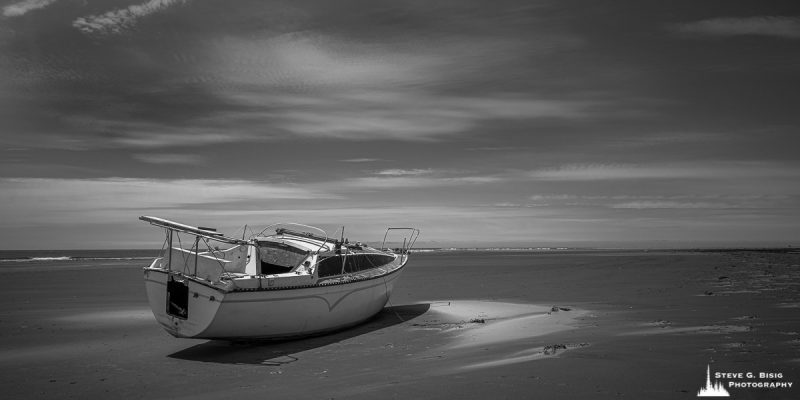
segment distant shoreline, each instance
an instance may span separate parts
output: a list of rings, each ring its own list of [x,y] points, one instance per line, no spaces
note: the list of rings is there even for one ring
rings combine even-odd
[[[661,252],[666,253],[681,252],[704,253],[752,252],[761,253],[800,253],[800,247],[738,247],[654,248],[559,247],[433,247],[413,249],[411,253],[445,253],[468,252],[493,252],[502,253],[525,252],[554,254],[563,253],[644,253]],[[0,250],[0,263],[11,262],[46,262],[120,260],[144,260],[151,259],[160,255],[161,249],[123,249],[101,250],[78,250]]]

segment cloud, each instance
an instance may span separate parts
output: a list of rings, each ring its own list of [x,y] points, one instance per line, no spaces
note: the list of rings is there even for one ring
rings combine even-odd
[[[797,198],[786,195],[733,195],[729,194],[687,195],[632,195],[628,194],[608,195],[547,194],[543,195],[538,194],[528,197],[540,206],[605,208],[645,210],[650,209],[769,209],[784,208],[791,205]]]
[[[154,215],[186,223],[213,226],[238,237],[243,224],[247,224],[256,232],[262,227],[277,221],[296,221],[319,226],[331,233],[346,223],[350,238],[364,240],[380,240],[387,226],[414,226],[424,229],[427,239],[470,240],[480,241],[488,231],[512,237],[532,234],[528,226],[492,226],[500,219],[522,221],[531,215],[531,211],[510,209],[506,210],[453,206],[411,206],[384,202],[377,206],[330,201],[338,198],[315,187],[302,187],[243,180],[152,179],[130,178],[81,179],[0,178],[0,213],[6,233],[0,237],[0,243],[11,248],[23,246],[57,248],[113,248],[121,243],[125,246],[158,247],[164,237],[135,221],[139,215]],[[486,229],[479,234],[467,228],[481,223],[475,221],[486,221]],[[29,235],[36,235],[32,242]]]
[[[437,81],[441,76],[441,71],[449,61],[444,55],[415,51],[409,51],[342,40],[331,37],[306,32],[254,39],[245,39],[224,36],[208,43],[208,50],[212,56],[209,60],[207,82],[225,85],[254,85],[287,89],[309,89],[353,87],[388,87],[400,84],[422,84]]]
[[[0,203],[5,205],[0,211],[4,220],[12,225],[26,224],[33,221],[45,222],[49,219],[60,220],[82,216],[91,219],[94,214],[99,219],[118,220],[115,214],[128,214],[150,209],[198,209],[211,204],[251,202],[261,204],[271,200],[331,199],[338,197],[321,191],[290,185],[278,185],[265,182],[241,180],[111,178],[93,179],[13,178],[2,178],[0,182]]]
[[[154,120],[146,120],[99,118],[93,118],[89,116],[71,116],[64,119],[76,130],[93,133],[96,137],[87,136],[81,140],[71,136],[67,143],[57,137],[36,146],[62,148],[66,147],[103,148],[155,148],[199,146],[239,142],[256,141],[269,138],[246,128],[238,129],[241,125],[235,123],[242,118],[246,118],[237,113],[230,113],[222,116],[214,116],[190,118],[180,124],[172,122],[165,123]]]
[[[654,148],[664,146],[674,146],[678,145],[682,146],[704,144],[716,144],[720,142],[730,141],[733,135],[729,133],[724,135],[719,133],[699,132],[657,132],[653,134],[625,136],[608,140],[608,146],[617,148],[626,149]]]
[[[143,153],[141,154],[135,154],[133,157],[138,160],[146,163],[155,164],[167,164],[190,165],[195,165],[203,163],[203,158],[200,156],[192,154],[164,153]]]
[[[157,132],[150,131],[126,130],[119,132],[119,136],[112,140],[110,144],[115,144],[121,147],[132,147],[145,148],[199,146],[205,145],[257,140],[257,136],[238,132],[230,132],[214,131],[202,132],[202,128],[195,130],[187,128],[186,129],[161,127],[163,128]]]
[[[759,17],[739,18],[716,18],[687,23],[673,25],[671,29],[679,33],[704,35],[708,36],[723,36],[755,35],[779,37],[793,39],[800,39],[800,18],[794,17],[757,16]]]
[[[450,96],[424,90],[405,90],[401,88],[379,89],[346,89],[326,91],[312,95],[295,95],[251,94],[247,96],[237,95],[235,99],[242,106],[254,111],[250,119],[263,119],[265,123],[298,136],[320,137],[347,140],[382,140],[427,141],[436,140],[443,136],[461,133],[475,128],[482,122],[492,120],[524,120],[542,118],[574,119],[588,117],[590,104],[582,101],[566,101],[551,99],[532,98],[489,93],[482,97],[464,97]]]
[[[3,15],[7,17],[18,17],[24,15],[30,11],[43,8],[48,6],[56,2],[58,0],[27,0],[20,2],[16,3],[3,7]]]
[[[357,163],[368,163],[372,162],[383,161],[382,159],[372,158],[355,158],[353,159],[349,159],[339,160],[340,162]]]
[[[561,166],[556,168],[535,170],[530,172],[528,176],[536,180],[574,181],[591,180],[634,179],[639,179],[678,178],[687,177],[687,172],[685,168],[680,168],[661,166],[623,165],[610,165],[596,164],[592,165],[571,164]]]
[[[621,203],[612,205],[611,207],[617,209],[718,209],[741,208],[749,208],[744,206],[725,203],[713,202],[701,202],[673,201],[645,200],[641,201],[637,201]]]
[[[505,181],[505,178],[492,176],[473,176],[451,177],[418,176],[412,175],[391,175],[389,176],[363,177],[348,179],[337,183],[337,186],[353,189],[381,189],[404,188],[420,188],[450,186],[475,185],[487,184]]]
[[[529,203],[521,204],[523,203],[502,202],[490,204],[491,207],[502,208],[525,208],[546,207],[550,204],[533,203]]]
[[[642,165],[636,164],[569,164],[555,168],[541,169],[528,172],[528,177],[535,180],[556,181],[620,180],[643,179],[746,179],[770,177],[775,178],[789,178],[800,177],[800,168],[777,163],[763,162],[716,162],[700,163],[687,162],[683,163]]]
[[[476,131],[489,121],[524,121],[536,119],[579,119],[594,115],[595,101],[552,98],[538,93],[524,94],[481,90],[479,95],[443,90],[460,70],[455,64],[461,56],[440,48],[394,48],[390,45],[378,46],[318,35],[293,34],[276,38],[246,39],[225,37],[209,40],[201,53],[193,53],[193,65],[174,68],[147,58],[133,60],[139,67],[165,79],[128,86],[129,79],[112,80],[103,85],[81,85],[87,87],[120,88],[131,95],[121,96],[115,93],[87,93],[86,112],[70,112],[61,118],[75,132],[69,137],[83,139],[81,146],[89,149],[114,147],[155,148],[249,142],[304,137],[358,141],[406,141],[419,142],[445,140],[450,136]],[[64,146],[59,140],[36,140],[33,147]],[[486,69],[480,60],[469,68]],[[74,110],[72,105],[62,104],[59,108]],[[22,143],[29,139],[19,134]]]
[[[326,191],[335,192],[343,189],[348,191],[362,189],[368,190],[404,188],[425,188],[471,186],[489,184],[506,181],[507,177],[499,175],[470,175],[464,171],[425,169],[396,169],[377,170],[373,176],[362,176],[331,182],[325,182],[316,184]]]
[[[412,169],[408,170],[404,169],[385,169],[387,170],[378,171],[376,175],[389,176],[415,176],[431,174],[434,171],[431,169]]]
[[[132,5],[126,8],[110,11],[104,14],[77,18],[72,25],[81,31],[88,34],[98,33],[105,34],[117,34],[134,27],[138,19],[159,11],[166,9],[178,3],[185,3],[186,0],[150,0],[148,2],[136,5]]]
[[[562,99],[533,92],[526,94],[515,86],[502,91],[494,85],[467,91],[450,89],[478,84],[497,73],[498,58],[518,59],[525,43],[496,38],[444,37],[399,42],[374,40],[352,40],[342,35],[327,35],[310,29],[286,35],[260,31],[245,35],[214,33],[219,26],[205,34],[176,44],[166,37],[162,51],[150,52],[133,45],[84,57],[71,53],[63,58],[75,61],[62,68],[59,57],[52,69],[70,75],[70,85],[62,85],[63,77],[37,74],[42,65],[20,68],[43,82],[41,89],[24,93],[47,93],[47,110],[54,118],[27,118],[24,130],[12,130],[3,141],[39,148],[77,148],[89,150],[107,148],[159,148],[313,138],[359,141],[437,142],[462,133],[477,133],[490,122],[585,118],[594,114],[596,102],[579,99]],[[163,0],[76,19],[74,25],[87,33],[114,33],[130,28],[141,17],[182,3],[176,0]]]
[[[630,201],[611,203],[607,206],[616,209],[637,209],[641,210],[650,209],[764,209],[780,209],[788,207],[792,208],[796,205],[797,197],[782,195],[717,195],[695,196],[685,195],[687,196],[632,196]]]
[[[483,70],[490,76],[496,48],[506,49],[511,54],[518,54],[517,47],[506,42],[481,41],[470,43],[469,56],[455,51],[454,47],[460,48],[466,40],[444,43],[417,43],[411,47],[379,46],[363,42],[346,41],[333,37],[305,33],[251,40],[228,37],[211,42],[207,70],[212,71],[204,83],[220,97],[250,112],[253,118],[262,119],[270,126],[295,135],[350,140],[385,140],[428,141],[474,129],[482,122],[495,119],[522,120],[545,118],[573,119],[587,117],[596,103],[584,100],[566,100],[533,94],[517,95],[481,89],[480,95],[454,95],[445,89],[450,85],[461,86],[475,77],[466,76]],[[484,53],[487,57],[469,58]]]
[[[388,226],[411,226],[421,229],[423,233],[423,240],[446,240],[450,241],[473,240],[477,243],[485,243],[488,235],[496,240],[512,238],[516,240],[528,240],[539,233],[540,229],[516,224],[498,224],[497,221],[524,221],[536,215],[543,215],[543,211],[533,208],[525,209],[458,206],[454,205],[440,206],[414,206],[387,204],[376,207],[363,206],[351,207],[339,207],[328,205],[321,207],[297,208],[293,207],[255,210],[240,210],[236,209],[216,210],[203,215],[204,221],[237,221],[230,227],[234,228],[248,222],[275,221],[296,221],[317,226],[332,234],[345,223],[348,236],[362,240],[381,240]],[[483,226],[481,230],[474,229],[475,226]],[[543,235],[547,234],[546,229],[541,229]],[[223,227],[222,223],[215,223],[219,227]]]

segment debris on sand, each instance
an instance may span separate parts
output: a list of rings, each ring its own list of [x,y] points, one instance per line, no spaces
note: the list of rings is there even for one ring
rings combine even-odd
[[[543,352],[546,355],[552,355],[554,354],[560,349],[566,350],[567,349],[566,345],[562,344],[557,344],[553,345],[548,345],[544,347]]]
[[[589,343],[580,343],[558,344],[548,345],[544,347],[542,353],[545,355],[554,355],[560,350],[564,350],[585,347],[589,345]]]

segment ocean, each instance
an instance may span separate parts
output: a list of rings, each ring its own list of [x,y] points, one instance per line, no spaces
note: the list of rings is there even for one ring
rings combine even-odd
[[[61,264],[73,262],[98,261],[118,261],[141,260],[151,260],[160,255],[160,250],[144,250],[140,249],[130,250],[115,249],[117,250],[0,250],[0,267],[28,263],[40,264],[45,263],[59,263]]]
[[[129,260],[145,260],[152,259],[161,255],[161,249],[115,249],[111,250],[0,250],[0,263],[49,262],[94,261]],[[424,248],[412,250],[413,253],[444,252],[532,252],[543,252],[575,251],[583,249],[554,248]]]

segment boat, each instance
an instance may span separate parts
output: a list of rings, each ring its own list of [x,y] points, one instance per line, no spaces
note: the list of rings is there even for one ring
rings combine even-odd
[[[247,238],[238,239],[224,235],[211,228],[188,225],[152,216],[142,216],[138,219],[164,230],[165,236],[161,254],[143,271],[148,300],[156,320],[173,336],[183,338],[234,340],[293,338],[327,333],[357,325],[380,312],[389,300],[394,285],[406,264],[420,230],[413,228],[388,228],[379,247],[372,247],[360,242],[351,243],[344,235],[344,227],[339,238],[330,238],[324,230],[311,226],[292,223],[274,224]],[[399,247],[390,248],[385,246],[395,242]]]

